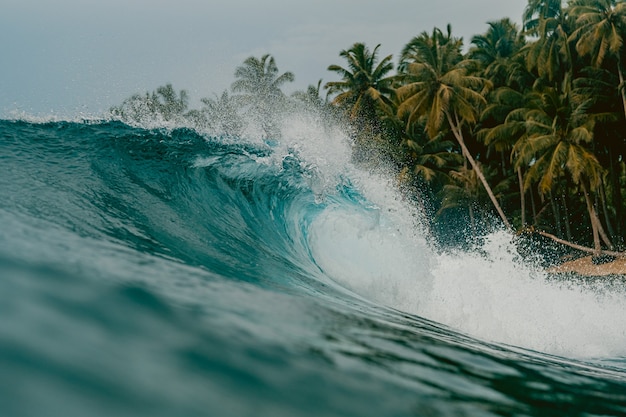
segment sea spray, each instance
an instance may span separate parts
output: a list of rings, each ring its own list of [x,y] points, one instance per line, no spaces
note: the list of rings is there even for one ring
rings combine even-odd
[[[362,196],[362,200],[352,205],[330,203],[317,217],[311,226],[309,240],[315,261],[328,276],[358,294],[376,302],[447,325],[454,329],[485,340],[568,357],[600,358],[626,355],[626,315],[620,313],[626,303],[626,291],[607,285],[587,286],[569,281],[565,278],[554,279],[542,269],[536,259],[519,253],[517,240],[523,239],[503,230],[497,230],[483,237],[475,247],[467,250],[442,251],[435,247],[423,220],[423,213],[399,191],[391,172],[371,172],[352,166],[349,157],[349,141],[336,130],[330,134],[299,119],[289,119],[293,122],[283,135],[294,142],[289,146],[299,149],[300,157],[326,175],[326,190],[330,181],[345,176],[351,178],[351,186]]]

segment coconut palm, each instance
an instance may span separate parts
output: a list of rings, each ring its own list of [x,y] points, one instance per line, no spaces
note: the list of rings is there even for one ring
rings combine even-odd
[[[462,39],[452,35],[452,30],[451,25],[447,25],[445,34],[441,29],[435,27],[431,33],[424,31],[417,36],[411,39],[403,49],[401,53],[399,68],[400,72],[405,72],[408,65],[413,62],[427,59],[432,62],[437,62],[437,66],[441,68],[450,68],[463,59],[462,51],[463,43]]]
[[[181,117],[187,109],[189,98],[186,90],[181,90],[178,94],[171,84],[165,84],[167,85],[158,87],[155,93],[153,93],[153,100],[159,112],[165,120],[171,120],[178,117]]]
[[[307,107],[323,107],[327,102],[327,100],[321,96],[322,80],[320,79],[316,85],[309,84],[305,91],[297,91],[292,94],[292,97],[307,105]]]
[[[443,214],[446,210],[463,208],[467,210],[472,235],[476,235],[477,226],[475,209],[485,205],[486,200],[481,182],[477,175],[477,171],[473,169],[469,169],[465,167],[460,167],[456,170],[453,170],[449,172],[450,180],[443,188],[441,205],[437,211],[437,215]]]
[[[159,86],[154,92],[142,94],[136,94],[123,101],[122,106],[110,108],[111,113],[125,121],[134,122],[140,122],[156,117],[166,121],[181,121],[188,107],[189,97],[186,90],[176,91],[170,83],[163,86]]]
[[[297,101],[295,102],[306,110],[311,111],[324,116],[331,114],[332,109],[328,100],[327,96],[323,96],[321,92],[322,88],[322,80],[320,79],[316,85],[308,85],[307,89],[304,91],[299,90],[292,93],[291,97]]]
[[[595,121],[593,117],[585,113],[585,106],[573,101],[571,92],[559,90],[555,88],[547,88],[543,91],[534,93],[528,100],[529,106],[525,112],[526,134],[515,144],[514,151],[517,155],[516,166],[522,166],[526,168],[525,186],[526,190],[533,184],[537,184],[539,192],[543,195],[548,195],[556,188],[558,181],[566,173],[573,183],[582,189],[591,223],[595,251],[601,251],[601,238],[608,247],[612,246],[601,224],[594,206],[591,192],[600,186],[603,170],[594,154],[588,149],[593,139]]]
[[[279,75],[279,71],[274,58],[270,54],[265,54],[259,59],[252,56],[246,59],[242,65],[236,68],[235,77],[238,79],[232,83],[231,88],[233,92],[241,93],[241,97],[245,100],[255,103],[259,101],[274,104],[275,101],[280,101],[284,96],[281,87],[288,82],[293,82],[295,78],[292,72],[286,72]]]
[[[390,113],[392,106],[392,98],[394,94],[393,79],[389,74],[393,69],[392,56],[388,55],[378,62],[378,44],[371,52],[364,43],[355,43],[351,48],[341,51],[339,55],[347,60],[347,68],[336,65],[329,65],[328,70],[336,73],[341,77],[341,81],[333,81],[326,83],[325,87],[330,95],[337,94],[332,101],[333,104],[345,109],[351,121],[356,122],[375,123],[377,113],[382,110],[383,112]]]
[[[476,60],[480,63],[482,75],[487,78],[496,86],[501,86],[508,85],[513,59],[519,52],[525,43],[524,37],[520,33],[518,27],[508,17],[500,20],[489,22],[489,28],[485,34],[472,37],[471,42],[474,46],[470,49],[468,57]]]
[[[607,57],[612,57],[615,61],[619,78],[624,112],[626,116],[626,91],[621,87],[625,81],[621,65],[621,57],[623,41],[623,34],[626,29],[626,5],[623,1],[607,0],[575,0],[570,3],[570,12],[576,19],[577,28],[569,38],[576,40],[576,50],[583,56],[589,55],[593,66],[597,68],[601,66]]]
[[[243,122],[239,111],[240,107],[237,102],[238,101],[225,90],[220,97],[215,94],[215,98],[206,97],[201,99],[203,106],[198,113],[208,126],[216,132],[214,133],[237,136],[241,134],[243,127]]]
[[[535,20],[538,21],[531,32],[538,37],[534,42],[530,42],[524,47],[523,52],[526,58],[528,68],[534,69],[538,75],[553,84],[557,82],[571,82],[573,71],[573,59],[568,40],[573,25],[570,17],[559,9],[558,13],[553,11],[545,15],[541,15]],[[559,0],[548,5],[551,9],[561,5]]]
[[[515,154],[512,153],[515,143],[519,141],[526,133],[524,103],[526,99],[524,94],[507,87],[501,87],[493,92],[490,96],[490,101],[483,111],[481,117],[482,122],[488,121],[495,122],[495,126],[482,128],[478,133],[478,137],[487,147],[503,154],[509,154],[511,161],[515,159]],[[519,191],[521,218],[521,224],[523,228],[526,223],[525,190],[523,186],[523,172],[521,166],[517,166],[515,170],[519,187]],[[503,174],[506,169],[503,167]]]
[[[281,88],[286,82],[293,82],[295,78],[293,72],[287,72],[280,74],[274,58],[270,54],[265,54],[260,59],[252,56],[246,59],[242,65],[236,68],[235,75],[236,79],[231,85],[231,90],[235,93],[240,105],[247,107],[249,116],[258,121],[267,136],[277,135],[276,124],[278,113],[282,110],[285,103],[285,96]]]
[[[432,139],[426,134],[422,125],[418,124],[413,124],[404,132],[402,140],[398,149],[402,159],[401,163],[402,169],[399,178],[405,182],[427,183],[431,186],[442,186],[449,181],[449,172],[463,164],[463,158],[454,149],[454,143],[445,139],[443,134]]]
[[[539,27],[542,21],[548,19],[558,19],[563,13],[561,0],[529,0],[523,14],[523,27],[527,34],[533,36],[537,36],[539,31]]]
[[[475,61],[465,60],[457,61],[456,57],[460,54],[461,42],[445,42],[441,46],[442,32],[436,29],[431,37],[423,33],[420,42],[415,42],[415,51],[410,62],[406,63],[403,78],[405,84],[398,88],[397,92],[400,103],[398,114],[402,117],[406,117],[409,125],[420,122],[425,117],[425,132],[433,139],[443,129],[449,128],[460,146],[463,154],[470,163],[506,227],[511,227],[480,167],[467,148],[464,137],[464,126],[473,124],[478,120],[479,108],[487,103],[483,95],[491,84],[486,79],[470,74],[476,65]]]
[[[590,66],[582,69],[581,74],[575,81],[573,91],[578,96],[578,100],[586,103],[588,112],[596,118],[600,118],[602,123],[598,123],[594,133],[594,152],[603,167],[608,168],[608,176],[604,182],[606,189],[601,187],[599,191],[603,205],[603,211],[607,228],[614,239],[623,236],[622,230],[624,221],[622,213],[624,203],[620,177],[624,159],[626,155],[626,139],[624,135],[624,115],[623,102],[617,97],[621,96],[615,87],[619,81],[616,73],[605,68],[595,68]],[[610,200],[610,207],[606,205],[607,201],[606,194]],[[611,231],[613,223],[615,229]]]

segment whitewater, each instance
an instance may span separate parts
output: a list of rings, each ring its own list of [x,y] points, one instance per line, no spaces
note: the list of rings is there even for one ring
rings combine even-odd
[[[353,166],[349,141],[341,130],[306,115],[292,115],[283,122],[280,139],[267,140],[253,133],[236,138],[164,124],[131,126],[115,120],[0,120],[0,414],[8,416],[504,416],[561,416],[626,415],[626,288],[622,279],[592,280],[548,275],[533,258],[518,252],[520,238],[496,227],[472,248],[441,249],[430,235],[420,205],[403,195],[391,174]]]

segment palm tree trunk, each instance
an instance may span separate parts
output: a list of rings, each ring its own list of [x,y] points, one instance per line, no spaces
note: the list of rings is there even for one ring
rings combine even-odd
[[[556,234],[562,236],[562,231],[560,215],[558,206],[556,201],[553,196],[552,191],[550,191],[549,194],[550,205],[551,205],[554,218]]]
[[[591,224],[592,228],[593,241],[594,245],[594,249],[596,253],[600,253],[601,247],[597,226],[595,219],[593,206],[589,196],[585,190],[584,194],[587,206]]]
[[[613,249],[613,245],[602,225],[596,211],[596,220],[598,227],[598,231],[602,240],[603,240],[605,244],[608,248]]]
[[[619,179],[621,171],[620,161],[615,156],[613,149],[609,146],[609,158],[610,160],[609,165],[611,194],[613,198],[611,204],[613,205],[615,212],[615,232],[614,236],[621,236],[623,228],[622,205],[622,198],[621,185]]]
[[[517,170],[518,181],[520,190],[520,195],[521,217],[521,227],[525,227],[526,223],[525,212],[525,193],[523,187],[523,178],[522,174],[521,167],[518,167]]]
[[[590,248],[567,241],[556,236],[552,234],[539,230],[533,230],[540,235],[551,239],[557,242],[562,244],[582,251],[588,253],[597,254],[599,253],[622,258],[626,258],[626,252],[619,252],[606,250],[602,250],[598,252],[596,249]]]
[[[609,248],[613,247],[605,233],[600,222],[589,193],[589,188],[585,180],[581,181],[581,182],[590,218],[592,229],[594,244],[594,248],[599,254],[601,250],[600,236],[602,239]]]
[[[600,194],[600,200],[602,207],[603,214],[608,234],[612,237],[614,237],[615,233],[610,221],[608,209],[605,189],[604,180],[601,179],[599,194]]]
[[[569,211],[568,209],[566,196],[564,191],[561,195],[563,207],[564,209],[564,220],[567,239],[570,241],[572,240],[572,236],[570,223],[569,218]]]
[[[535,200],[535,198],[533,190],[531,188],[530,193],[531,207],[533,218],[533,225],[536,225],[538,216],[537,211]]]
[[[617,54],[617,71],[619,76],[620,86],[619,84],[619,89],[621,94],[623,107],[624,109],[625,117],[626,115],[626,86],[624,86],[624,77],[621,68],[621,54],[619,51]]]
[[[447,118],[454,135],[461,148],[463,153],[476,173],[484,187],[495,208],[507,229],[511,230],[512,228],[497,200],[491,188],[487,182],[480,168],[477,163],[471,155],[464,142],[464,141],[459,124],[455,124],[450,114],[446,112]]]

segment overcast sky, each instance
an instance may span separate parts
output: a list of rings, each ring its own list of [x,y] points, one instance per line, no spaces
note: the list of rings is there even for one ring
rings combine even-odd
[[[508,17],[519,23],[527,0],[318,0],[312,1],[284,0],[0,0],[0,116],[5,117],[16,111],[34,115],[74,116],[78,114],[97,115],[131,95],[152,90],[171,82],[177,90],[187,89],[195,106],[200,98],[220,94],[234,81],[234,69],[250,56],[273,55],[281,72],[292,71],[297,79],[284,90],[301,90],[321,79],[325,82],[338,79],[325,68],[331,64],[345,65],[338,53],[356,42],[365,42],[371,49],[380,43],[380,57],[392,54],[395,62],[403,46],[413,37],[436,26],[443,29],[450,22],[455,36],[463,36],[467,45],[472,35],[486,32],[486,22]]]

